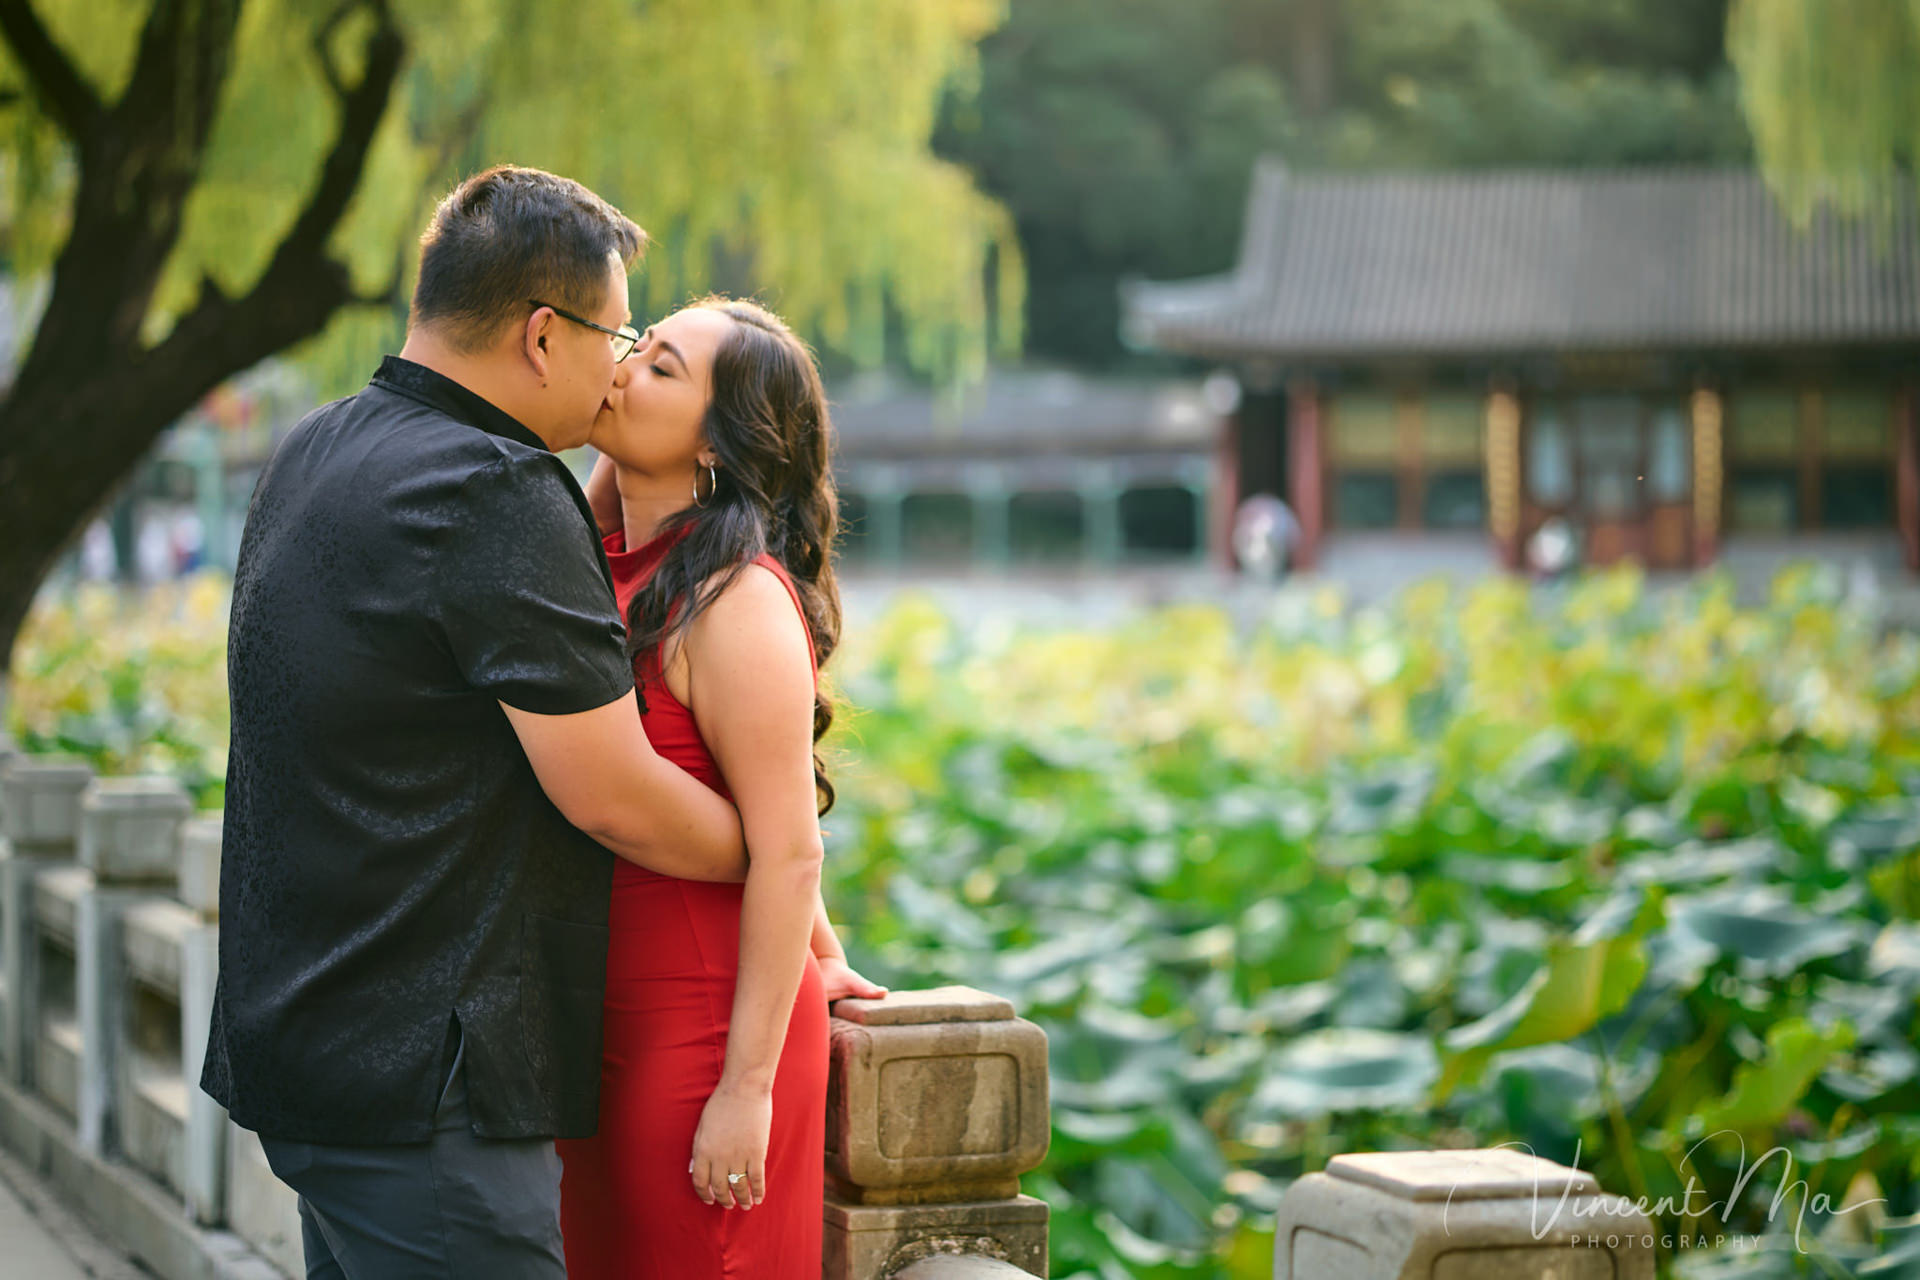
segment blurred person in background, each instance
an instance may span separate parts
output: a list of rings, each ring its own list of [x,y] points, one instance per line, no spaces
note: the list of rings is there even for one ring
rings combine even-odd
[[[1256,493],[1244,500],[1236,510],[1232,533],[1232,543],[1237,562],[1247,574],[1266,581],[1274,580],[1286,571],[1299,533],[1298,521],[1286,503],[1272,494]]]
[[[841,615],[832,559],[837,522],[828,406],[812,352],[776,317],[755,304],[712,297],[655,324],[617,372],[590,439],[601,455],[588,488],[628,628],[645,730],[657,750],[739,806],[751,862],[745,884],[699,883],[626,863],[615,869],[599,1134],[563,1144],[562,1214],[569,1273],[575,1280],[816,1279],[820,1273],[829,1000],[886,994],[849,968],[820,896],[821,818],[835,794],[814,747],[833,719],[817,675],[838,644]]]
[[[1538,580],[1552,582],[1569,577],[1578,569],[1581,557],[1581,547],[1578,532],[1566,518],[1557,515],[1547,518],[1527,541],[1525,549],[1527,563]]]

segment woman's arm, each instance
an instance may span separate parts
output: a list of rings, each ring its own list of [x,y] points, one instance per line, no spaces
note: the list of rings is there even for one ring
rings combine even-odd
[[[822,893],[816,893],[810,948],[814,956],[820,960],[836,959],[845,961],[845,953],[829,918]]]
[[[623,513],[614,463],[606,454],[600,454],[596,459],[585,491],[599,532],[603,537],[623,527]]]
[[[738,974],[720,1080],[708,1102],[695,1137],[690,1173],[697,1193],[705,1202],[749,1208],[766,1196],[765,1159],[770,1132],[773,1082],[814,931],[822,856],[812,763],[813,677],[805,628],[784,586],[770,569],[751,564],[691,626],[683,651],[689,664],[690,707],[739,807],[750,860],[742,901]],[[748,1175],[729,1189],[728,1173]]]
[[[875,999],[884,997],[889,991],[886,987],[870,982],[848,965],[845,954],[830,920],[822,895],[816,894],[811,942],[811,949],[818,962],[826,1001],[830,1004],[836,1000],[848,997]]]

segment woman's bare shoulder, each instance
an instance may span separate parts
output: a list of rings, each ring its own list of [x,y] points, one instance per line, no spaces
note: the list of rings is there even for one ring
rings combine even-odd
[[[757,561],[742,566],[729,583],[725,570],[710,577],[707,584],[722,586],[719,593],[694,622],[688,639],[705,649],[705,639],[723,630],[729,633],[752,632],[772,643],[798,633],[804,642],[804,630],[792,597],[777,570]]]

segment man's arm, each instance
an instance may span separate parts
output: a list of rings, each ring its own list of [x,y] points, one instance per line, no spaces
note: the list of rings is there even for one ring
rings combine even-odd
[[[734,807],[706,785],[656,754],[647,740],[633,692],[600,707],[571,715],[539,715],[501,703],[545,793],[568,820],[622,858],[661,874],[699,881],[743,882],[749,867],[739,816]]]

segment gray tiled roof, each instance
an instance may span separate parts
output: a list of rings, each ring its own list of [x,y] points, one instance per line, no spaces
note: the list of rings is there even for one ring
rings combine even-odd
[[[1208,408],[1199,383],[1189,381],[1089,377],[1062,369],[996,368],[982,383],[964,388],[957,401],[887,379],[854,379],[833,388],[832,416],[840,455],[847,459],[944,455],[989,455],[1126,450],[1160,452],[1204,450],[1212,446],[1219,414]]]
[[[1395,175],[1296,175],[1269,161],[1255,171],[1239,266],[1231,275],[1176,283],[1135,283],[1124,287],[1127,336],[1139,345],[1204,354],[1343,358],[1422,353],[1466,354],[1578,349],[1854,346],[1920,342],[1920,233],[1911,184],[1899,184],[1890,219],[1878,223],[1820,213],[1804,233],[1793,228],[1757,175],[1743,171],[1664,170]]]

